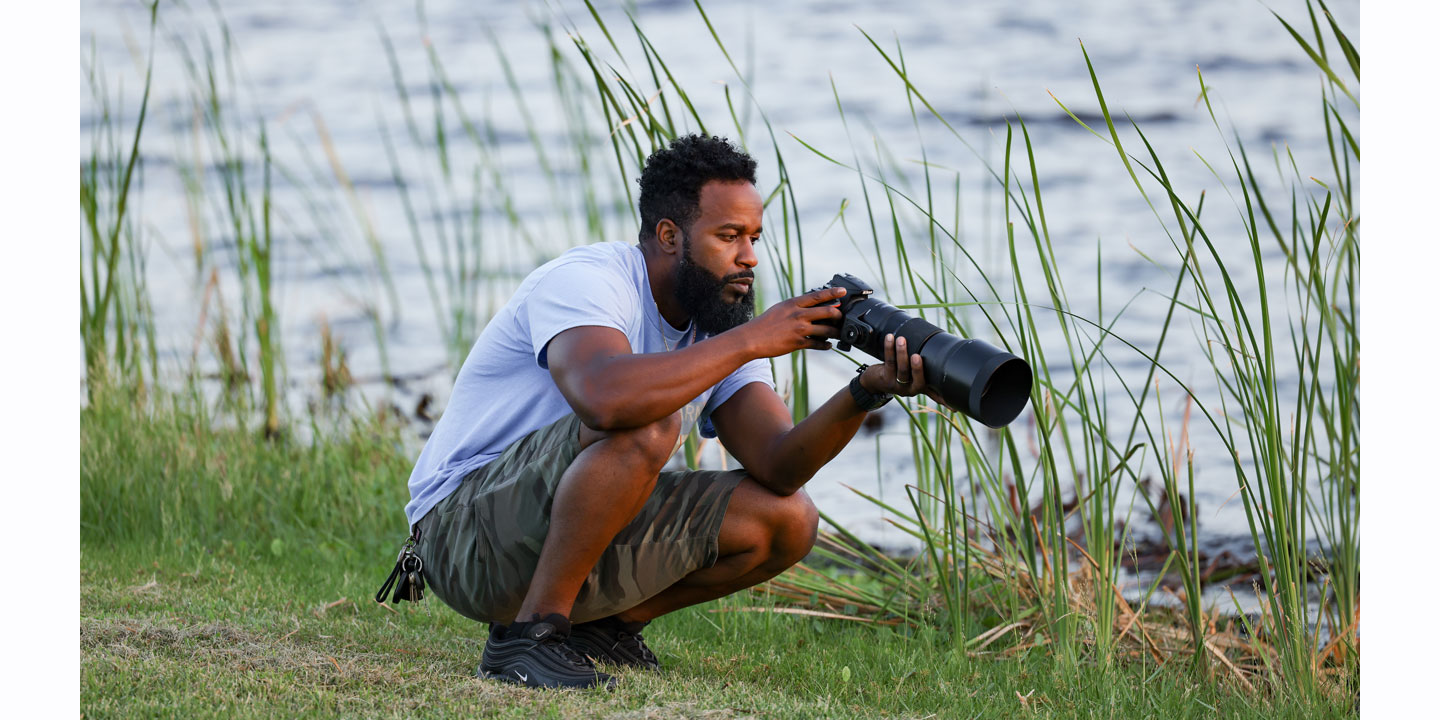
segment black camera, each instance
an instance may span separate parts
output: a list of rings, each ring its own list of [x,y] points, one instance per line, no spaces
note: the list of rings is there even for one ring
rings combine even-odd
[[[847,294],[837,302],[842,313],[838,349],[848,351],[853,346],[878,359],[884,359],[884,336],[891,334],[905,339],[910,353],[918,353],[922,358],[927,385],[936,390],[948,405],[992,428],[1004,427],[1016,418],[1029,398],[1033,380],[1032,369],[1023,359],[980,340],[961,338],[874,297],[872,288],[851,274],[835,274],[831,281],[817,290],[833,287],[844,287]]]

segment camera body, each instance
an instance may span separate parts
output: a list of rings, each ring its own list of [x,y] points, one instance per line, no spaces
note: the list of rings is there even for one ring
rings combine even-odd
[[[922,356],[927,385],[936,390],[948,405],[992,428],[1003,427],[1013,421],[1028,402],[1033,381],[1032,369],[1023,359],[983,341],[956,336],[923,319],[913,316],[875,297],[873,288],[852,274],[835,274],[829,283],[817,289],[844,287],[847,294],[836,303],[842,312],[838,350],[849,351],[853,346],[878,359],[884,357],[884,338],[889,334],[905,338],[909,351]]]

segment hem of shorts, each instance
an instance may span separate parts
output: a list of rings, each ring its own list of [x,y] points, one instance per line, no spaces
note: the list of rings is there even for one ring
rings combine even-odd
[[[700,569],[707,569],[713,567],[719,560],[719,537],[725,516],[734,493],[743,479],[743,475],[725,495],[723,501],[720,505],[718,515],[719,519],[713,533],[707,533],[705,540],[705,559]]]

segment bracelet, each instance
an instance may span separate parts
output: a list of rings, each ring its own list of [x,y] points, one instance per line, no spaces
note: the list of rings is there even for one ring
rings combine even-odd
[[[862,364],[857,369],[857,373],[849,383],[849,391],[858,408],[865,412],[870,412],[878,409],[893,399],[893,394],[874,394],[865,389],[860,382],[861,375],[869,366]]]

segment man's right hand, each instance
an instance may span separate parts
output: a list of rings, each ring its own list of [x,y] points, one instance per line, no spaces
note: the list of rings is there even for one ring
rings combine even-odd
[[[776,304],[754,319],[736,328],[732,332],[743,333],[752,354],[758,357],[779,357],[803,349],[825,350],[830,348],[830,340],[839,338],[839,323],[843,315],[835,303],[846,293],[844,288],[832,287],[806,293]]]

